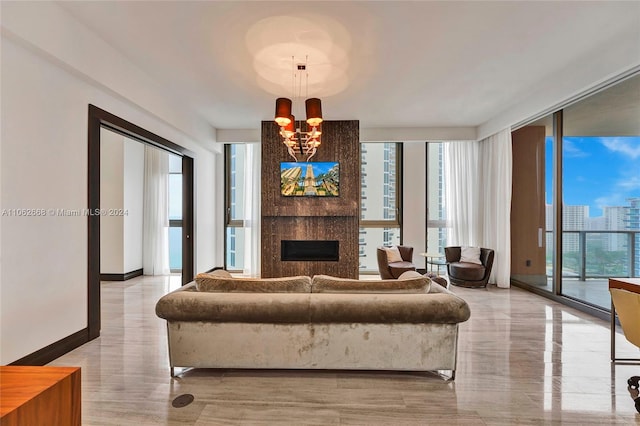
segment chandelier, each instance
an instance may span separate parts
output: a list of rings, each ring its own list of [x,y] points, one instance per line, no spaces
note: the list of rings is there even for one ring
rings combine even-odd
[[[319,98],[309,98],[305,100],[306,120],[305,132],[301,130],[302,121],[296,122],[293,112],[293,103],[291,99],[287,98],[278,98],[276,101],[275,112],[275,121],[280,128],[279,134],[283,138],[283,142],[287,148],[289,155],[293,157],[296,162],[298,161],[298,154],[305,156],[308,162],[316,153],[317,149],[321,143],[321,124],[323,120],[322,116],[321,101]],[[301,98],[302,78],[303,72],[306,81],[307,91],[308,93],[308,73],[306,69],[306,63],[301,63],[297,64],[297,73],[293,65],[294,59],[292,56],[292,87],[295,92],[296,79],[298,83],[298,98]]]

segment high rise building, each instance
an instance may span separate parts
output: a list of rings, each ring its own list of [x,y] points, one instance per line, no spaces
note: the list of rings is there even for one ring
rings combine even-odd
[[[584,230],[586,222],[589,217],[589,206],[585,205],[566,205],[566,203],[563,207],[562,218],[563,216],[563,230],[566,231],[580,230]]]
[[[227,219],[229,222],[244,218],[244,196],[245,178],[246,148],[243,144],[230,144],[230,169],[229,196],[230,205]],[[245,229],[240,226],[227,226],[226,245],[227,267],[230,269],[244,269]]]
[[[396,164],[396,158],[397,152],[395,143],[362,143],[361,148],[361,219],[374,221],[395,220],[398,212],[396,202],[397,197],[396,188],[397,175]],[[396,245],[400,243],[400,227],[366,227],[360,229],[360,270],[377,270],[376,247],[383,245]]]
[[[431,253],[442,253],[446,244],[447,239],[446,216],[444,201],[444,174],[443,163],[444,143],[427,143],[427,211],[428,215],[427,219],[428,223],[427,228],[427,251]]]
[[[579,234],[572,232],[564,232],[567,231],[581,231],[586,230],[589,222],[589,206],[583,205],[563,205],[563,210],[562,214],[563,220],[563,252],[579,251]],[[553,206],[548,203],[545,207],[546,230],[553,231]],[[552,234],[548,232],[546,240],[548,244],[552,243]]]
[[[603,209],[604,226],[600,229],[610,231],[622,231],[627,229],[626,219],[628,214],[629,206],[605,206]],[[605,234],[606,238],[603,239],[603,249],[606,251],[626,251],[628,247],[628,236],[625,234]]]
[[[640,197],[627,198],[630,205],[627,215],[626,222],[627,230],[640,231]],[[634,259],[635,267],[635,276],[640,276],[640,232],[635,235],[635,255]]]

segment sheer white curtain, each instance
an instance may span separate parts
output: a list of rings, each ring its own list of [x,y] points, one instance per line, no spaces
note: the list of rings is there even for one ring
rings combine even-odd
[[[511,129],[506,129],[496,134],[484,139],[479,142],[479,166],[482,205],[480,221],[482,225],[480,237],[483,245],[495,249],[495,257],[490,282],[504,288],[510,288],[511,237],[510,220],[512,188],[512,152]]]
[[[473,142],[447,142],[444,148],[444,168],[445,206],[448,231],[447,245],[477,246],[481,243],[478,238],[480,225],[477,214],[479,207],[479,195],[480,189],[478,179],[478,144]]]
[[[511,133],[510,129],[506,129],[479,142],[452,142],[445,144],[444,158],[445,182],[445,206],[449,232],[448,245],[464,245],[485,247],[494,249],[495,255],[490,282],[504,288],[510,287],[510,225],[512,166]]]
[[[245,180],[244,197],[244,219],[243,217],[245,231],[244,258],[244,268],[243,273],[250,276],[260,276],[260,258],[261,236],[260,226],[261,218],[261,144],[246,144]]]
[[[170,273],[169,262],[168,239],[169,220],[168,215],[168,194],[169,154],[157,148],[145,145],[144,178],[143,213],[143,275],[166,275]]]

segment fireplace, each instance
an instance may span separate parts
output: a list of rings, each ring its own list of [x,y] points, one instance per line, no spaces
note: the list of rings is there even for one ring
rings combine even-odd
[[[282,195],[280,163],[289,157],[282,143],[279,126],[271,120],[262,122],[261,156],[261,269],[260,274],[262,278],[273,278],[295,276],[329,275],[346,278],[357,279],[359,274],[359,236],[361,167],[359,163],[360,153],[359,122],[355,120],[343,121],[325,120],[322,124],[323,139],[332,143],[324,144],[312,160],[320,162],[339,162],[341,167],[340,195],[336,197],[288,197]]]
[[[339,241],[335,240],[281,240],[281,261],[339,261]]]

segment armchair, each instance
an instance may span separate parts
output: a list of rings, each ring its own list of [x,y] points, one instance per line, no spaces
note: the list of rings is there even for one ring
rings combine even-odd
[[[377,247],[377,255],[378,267],[381,279],[395,279],[399,278],[401,274],[407,271],[416,271],[415,265],[412,263],[413,251],[413,247],[407,246],[397,246],[402,259],[402,261],[397,261],[389,262],[385,248],[390,248],[388,247]]]
[[[486,248],[480,248],[480,264],[465,262],[460,262],[462,248],[459,246],[453,246],[444,248],[447,267],[447,271],[450,283],[458,286],[467,287],[486,287],[490,276],[494,259],[494,250]]]

